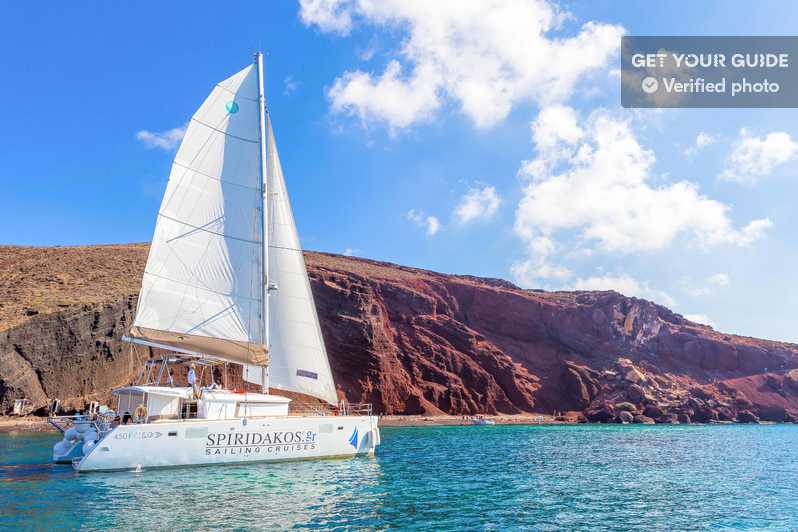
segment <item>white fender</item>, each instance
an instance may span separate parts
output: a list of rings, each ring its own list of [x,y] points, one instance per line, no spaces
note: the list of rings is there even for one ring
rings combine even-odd
[[[54,445],[53,450],[55,455],[62,456],[68,453],[72,445],[69,441],[65,440],[61,440]]]
[[[98,441],[96,440],[88,440],[90,441],[85,441],[83,447],[83,452],[84,456],[89,454],[93,448],[97,445]]]

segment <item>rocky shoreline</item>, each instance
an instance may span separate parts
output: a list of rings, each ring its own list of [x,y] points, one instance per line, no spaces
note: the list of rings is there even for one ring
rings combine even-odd
[[[428,419],[480,414],[510,418],[544,415],[559,422],[651,423],[790,422],[798,418],[798,345],[726,334],[690,321],[658,304],[609,291],[550,292],[522,289],[504,280],[440,273],[354,257],[308,252],[305,257],[334,378],[350,403],[369,403],[382,415]],[[89,401],[108,402],[110,389],[133,381],[149,353],[120,341],[135,316],[137,293],[148,250],[147,244],[40,248],[0,246],[0,414],[12,412],[15,399],[28,399],[31,413],[42,415],[55,397],[65,411],[82,410]]]

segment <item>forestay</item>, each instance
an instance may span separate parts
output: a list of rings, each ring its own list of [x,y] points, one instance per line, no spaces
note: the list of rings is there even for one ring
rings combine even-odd
[[[258,75],[255,66],[251,65],[217,85],[192,118],[173,163],[167,187],[159,213],[144,275],[134,326],[129,334],[135,340],[162,344],[178,351],[193,352],[233,362],[263,365],[267,360],[261,315],[263,292],[261,202],[259,160]]]

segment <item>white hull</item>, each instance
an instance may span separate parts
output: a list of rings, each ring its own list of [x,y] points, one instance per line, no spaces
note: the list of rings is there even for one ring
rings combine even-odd
[[[380,440],[377,416],[327,416],[311,417],[282,416],[272,417],[225,420],[197,420],[121,425],[110,431],[83,458],[73,461],[73,467],[80,472],[94,471],[133,470],[164,467],[295,460],[336,457],[344,457],[373,453]]]

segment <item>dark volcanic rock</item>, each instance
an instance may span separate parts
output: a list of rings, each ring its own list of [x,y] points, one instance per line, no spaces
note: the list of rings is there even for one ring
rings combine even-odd
[[[642,424],[654,424],[655,420],[647,416],[643,415],[635,415],[633,419],[634,424],[635,423]]]
[[[633,423],[635,416],[631,413],[627,411],[623,410],[619,412],[618,411],[617,422],[622,423]]]
[[[611,408],[607,405],[603,405],[587,411],[585,414],[586,419],[590,422],[599,423],[607,423],[613,420],[615,416]]]
[[[662,417],[664,414],[661,408],[655,405],[651,404],[646,406],[643,412],[643,415],[655,419]]]
[[[738,413],[737,417],[737,421],[741,423],[759,423],[759,418],[748,410],[743,410]]]

